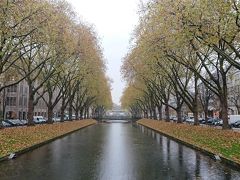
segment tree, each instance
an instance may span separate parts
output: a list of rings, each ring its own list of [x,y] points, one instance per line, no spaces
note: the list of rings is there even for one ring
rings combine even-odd
[[[29,38],[31,36],[38,31],[38,29],[43,27],[47,17],[44,10],[46,9],[47,5],[46,1],[25,0],[19,1],[14,1],[4,0],[0,2],[0,23],[1,21],[0,30],[0,76],[3,80],[0,84],[0,92],[5,88],[17,84],[31,74],[35,70],[39,67],[38,66],[34,69],[24,76],[18,76],[16,72],[15,66],[20,60],[24,56],[31,51],[38,47],[41,44],[36,44],[30,43]],[[10,79],[7,77],[11,77]]]
[[[48,108],[48,123],[52,123],[53,114],[53,110],[57,103],[61,103],[61,119],[64,120],[65,111],[68,107],[70,121],[72,116],[72,109],[85,115],[85,117],[90,117],[90,108],[98,106],[105,109],[110,108],[112,103],[110,89],[110,84],[105,74],[105,64],[98,38],[92,27],[86,23],[84,23],[77,17],[69,4],[64,1],[44,1],[31,0],[13,1],[5,0],[0,2],[1,7],[0,16],[1,23],[0,32],[1,33],[0,56],[1,60],[0,65],[0,93],[5,88],[24,80],[26,81],[29,87],[28,110],[28,121],[29,125],[33,125],[33,119],[34,107],[42,97]]]

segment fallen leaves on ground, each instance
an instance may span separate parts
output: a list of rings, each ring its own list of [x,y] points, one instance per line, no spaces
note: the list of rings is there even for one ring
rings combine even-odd
[[[62,135],[78,129],[92,124],[95,124],[97,122],[94,120],[79,120],[77,121],[71,121],[59,123],[37,125],[29,127],[21,127],[5,128],[0,130],[0,157],[6,156],[7,155],[13,152],[16,152],[31,146],[51,139]]]
[[[218,129],[213,127],[201,126],[195,126],[187,124],[183,124],[168,122],[145,119],[141,120],[137,121],[137,123],[148,127],[183,141],[194,145],[198,147],[202,148],[215,154],[217,154],[240,163],[240,133],[232,130],[226,130]]]

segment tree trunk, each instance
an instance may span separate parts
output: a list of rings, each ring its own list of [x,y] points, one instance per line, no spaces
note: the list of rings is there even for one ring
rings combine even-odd
[[[64,122],[64,118],[65,104],[65,98],[62,98],[62,104],[60,110],[61,117],[60,120],[62,122]]]
[[[199,125],[198,112],[198,85],[197,87],[198,78],[196,74],[195,73],[194,89],[195,93],[194,97],[193,108],[194,121],[194,125]]]
[[[166,122],[170,122],[170,117],[169,110],[169,106],[167,105],[165,105],[165,112]]]
[[[162,120],[162,105],[161,105],[156,108],[158,108],[159,120]]]
[[[87,119],[89,119],[89,108],[87,108]]]
[[[208,115],[208,106],[206,106],[205,105],[204,110],[205,121],[207,121]]]
[[[148,118],[148,115],[146,114],[148,114],[146,110],[144,110],[144,118]]]
[[[68,111],[69,115],[68,113],[69,117],[69,121],[72,121],[72,113],[73,111],[72,104],[69,104],[69,113]]]
[[[220,97],[221,106],[222,110],[222,117],[221,117],[223,121],[223,124],[222,129],[230,129],[229,123],[228,120],[228,93],[226,76],[222,76],[223,85],[223,89],[222,93],[223,92]]]
[[[77,108],[76,107],[75,114],[76,120],[79,120],[79,112]]]
[[[198,112],[198,110],[194,110],[193,112],[194,120],[194,125],[199,125]]]
[[[182,119],[181,108],[179,108],[176,110],[177,114],[177,123],[182,123]]]
[[[153,114],[152,109],[149,109],[150,117],[150,119],[153,119]]]
[[[222,97],[220,101],[221,102],[221,106],[222,110],[221,113],[222,117],[221,117],[223,121],[223,124],[222,129],[229,129],[230,127],[228,121],[228,105],[227,98]]]
[[[53,122],[53,107],[54,106],[50,105],[48,107],[48,122],[47,120],[48,124],[52,124]]]
[[[199,125],[198,110],[198,106],[197,97],[195,96],[196,99],[195,99],[193,103],[193,108],[192,106],[193,109],[192,110],[194,118],[194,125]]]
[[[238,114],[239,116],[240,114],[240,106],[236,105],[237,110]]]
[[[2,110],[1,114],[2,112],[0,119],[0,129],[4,128],[4,125],[3,127],[2,122],[5,118],[5,100],[6,102],[5,98],[6,100],[5,95],[5,89],[3,89],[2,102]],[[1,94],[1,90],[0,92]]]
[[[34,96],[32,88],[32,86],[29,86],[29,90],[28,103],[28,115],[27,113],[28,121],[28,126],[30,126],[34,125],[33,119],[34,113]]]
[[[84,114],[84,119],[87,119],[87,109],[85,107]]]
[[[2,103],[2,117],[1,117],[3,121],[5,119],[6,107],[6,89],[3,89]],[[1,124],[2,126],[2,123]]]
[[[80,119],[83,119],[83,109],[80,110]],[[95,115],[98,116],[98,115]],[[96,114],[98,114],[96,113]]]
[[[156,107],[154,106],[153,113],[153,117],[156,121],[157,120],[157,116]]]

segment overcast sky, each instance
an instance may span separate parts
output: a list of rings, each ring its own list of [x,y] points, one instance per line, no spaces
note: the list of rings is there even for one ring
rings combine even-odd
[[[107,61],[107,75],[113,80],[112,87],[112,98],[114,103],[120,104],[119,101],[123,90],[125,86],[123,80],[121,79],[120,68],[122,63],[122,59],[127,52],[129,45],[129,41],[134,28],[138,21],[137,12],[139,0],[66,0],[71,3],[74,9],[79,15],[84,20],[90,23],[95,25],[95,28],[98,34],[101,39],[102,46],[104,50],[104,55]]]

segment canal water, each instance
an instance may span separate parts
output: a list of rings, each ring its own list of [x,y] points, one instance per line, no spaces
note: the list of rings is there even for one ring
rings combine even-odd
[[[27,153],[13,160],[0,163],[0,180],[8,179],[19,180],[71,180],[159,180],[157,179],[167,180],[178,179],[176,180],[195,179],[217,180],[226,179],[240,179],[240,172],[215,161],[199,152],[178,143],[160,135],[148,129],[129,123],[102,123],[84,129]]]

